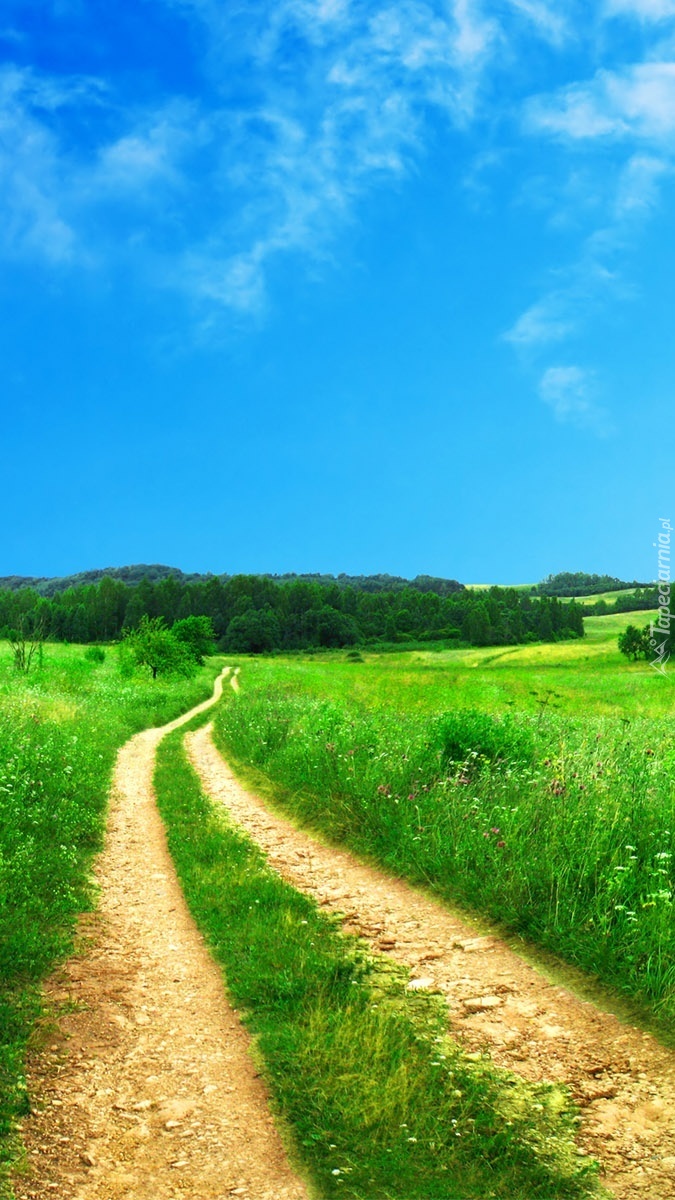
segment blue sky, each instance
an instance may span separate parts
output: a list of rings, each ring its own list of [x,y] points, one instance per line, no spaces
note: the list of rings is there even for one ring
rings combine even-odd
[[[675,259],[675,0],[606,0],[602,3],[468,0],[256,0],[4,0],[0,17],[0,275],[4,524],[0,574],[60,574],[95,566],[159,560],[190,570],[432,573],[472,581],[520,582],[569,568],[653,578],[658,521],[671,514]]]

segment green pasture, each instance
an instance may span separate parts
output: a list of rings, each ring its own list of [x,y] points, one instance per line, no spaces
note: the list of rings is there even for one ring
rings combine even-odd
[[[350,659],[344,651],[292,657],[237,659],[245,665],[246,677],[256,687],[268,685],[291,690],[301,687],[307,694],[356,703],[369,707],[411,712],[433,712],[453,707],[477,708],[496,713],[510,711],[539,714],[543,709],[564,714],[633,718],[670,715],[673,706],[672,675],[660,676],[647,662],[629,663],[617,648],[617,636],[631,622],[641,628],[655,615],[647,611],[586,618],[584,639],[499,648],[491,647],[456,650],[421,650],[379,654],[362,651],[361,662]]]
[[[241,694],[222,707],[216,718],[216,737],[229,758],[262,773],[278,802],[301,821],[371,857],[390,870],[423,884],[578,966],[667,1025],[675,1014],[675,739],[670,673],[661,677],[648,663],[630,664],[616,649],[617,634],[637,616],[620,614],[588,619],[585,640],[514,647],[350,657],[341,655],[242,661]]]

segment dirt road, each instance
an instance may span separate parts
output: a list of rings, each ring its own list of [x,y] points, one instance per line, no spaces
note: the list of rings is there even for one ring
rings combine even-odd
[[[466,922],[415,889],[300,831],[241,787],[213,745],[209,726],[187,737],[190,758],[210,796],[227,807],[235,821],[264,849],[272,865],[294,886],[314,896],[320,904],[345,915],[344,928],[367,938],[373,947],[412,969],[411,986],[439,988],[449,1000],[453,1031],[470,1049],[488,1048],[495,1061],[531,1080],[550,1079],[568,1084],[582,1107],[581,1145],[604,1164],[605,1184],[620,1199],[670,1200],[675,1197],[675,1054],[650,1037],[549,981],[497,938],[481,936]]]
[[[72,959],[50,986],[51,1000],[74,1010],[61,1017],[49,1038],[49,1051],[35,1062],[37,1073],[29,1083],[42,1108],[22,1124],[30,1173],[14,1178],[17,1200],[43,1200],[51,1194],[65,1200],[227,1200],[235,1196],[258,1200],[308,1200],[306,1188],[290,1167],[251,1054],[249,1040],[227,1000],[221,978],[187,910],[168,852],[152,789],[155,750],[162,736],[214,702],[221,693],[223,676],[217,681],[214,698],[164,728],[149,730],[134,737],[120,750],[115,773],[106,847],[96,866],[101,905],[85,930],[92,947],[83,957]]]

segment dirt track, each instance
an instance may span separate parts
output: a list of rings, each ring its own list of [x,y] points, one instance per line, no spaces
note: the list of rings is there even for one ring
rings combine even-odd
[[[446,993],[450,1006],[454,1031],[470,1049],[488,1048],[495,1061],[531,1080],[551,1079],[568,1084],[582,1106],[581,1145],[603,1163],[605,1185],[620,1199],[672,1200],[675,1196],[675,1055],[650,1037],[558,986],[554,986],[498,938],[478,936],[476,930],[418,891],[295,828],[242,788],[220,756],[206,727],[186,738],[192,762],[210,796],[227,807],[235,821],[264,849],[273,865],[284,878],[332,910],[345,914],[344,928],[368,939],[373,947],[412,969],[411,986],[435,987]]]
[[[43,1200],[53,1194],[64,1200],[225,1200],[237,1195],[252,1200],[307,1200],[306,1188],[291,1170],[269,1110],[266,1093],[251,1056],[249,1040],[225,996],[222,980],[187,910],[168,852],[152,789],[155,749],[163,735],[215,701],[209,701],[167,726],[138,734],[120,750],[115,773],[107,845],[97,864],[101,906],[85,930],[93,945],[85,956],[72,959],[48,990],[55,1005],[76,1005],[77,1009],[62,1017],[49,1037],[49,1053],[39,1057],[30,1085],[42,1108],[22,1123],[30,1173],[14,1178],[17,1200]],[[223,686],[220,678],[213,697],[217,699]]]

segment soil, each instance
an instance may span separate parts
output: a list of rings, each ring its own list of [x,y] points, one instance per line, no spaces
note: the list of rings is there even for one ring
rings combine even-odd
[[[47,986],[47,1002],[55,1015],[42,1025],[43,1051],[33,1057],[29,1080],[35,1111],[23,1121],[22,1134],[27,1150],[25,1170],[13,1178],[17,1200],[43,1200],[53,1194],[65,1200],[227,1200],[234,1196],[257,1200],[308,1200],[308,1190],[289,1164],[246,1033],[226,996],[222,979],[189,914],[168,853],[163,826],[154,802],[152,779],[156,747],[163,735],[215,701],[223,690],[220,677],[212,699],[164,728],[146,731],[132,738],[120,751],[115,772],[106,847],[95,869],[101,896],[98,911],[82,924],[86,952],[70,960]]]
[[[342,914],[344,930],[365,938],[376,952],[387,955],[411,970],[410,988],[434,988],[448,997],[453,1035],[470,1051],[489,1050],[494,1061],[529,1080],[550,1080],[567,1084],[581,1108],[579,1148],[601,1161],[604,1185],[619,1199],[670,1200],[675,1197],[675,1053],[646,1033],[548,979],[498,937],[488,935],[429,896],[301,830],[242,787],[215,748],[209,726],[187,736],[189,756],[211,798],[225,805],[232,817],[265,852],[272,866],[295,887],[309,894],[329,910]]]

